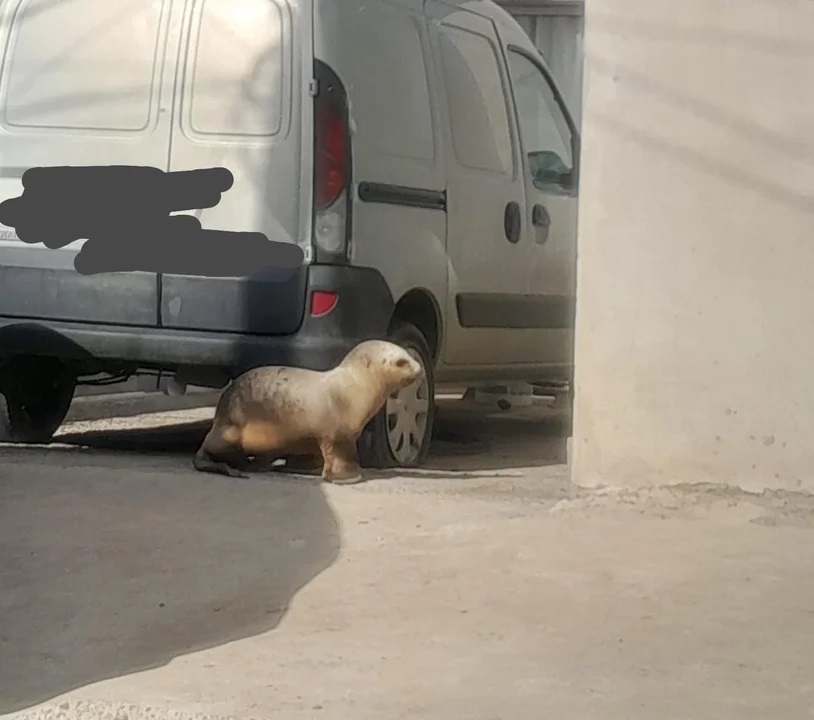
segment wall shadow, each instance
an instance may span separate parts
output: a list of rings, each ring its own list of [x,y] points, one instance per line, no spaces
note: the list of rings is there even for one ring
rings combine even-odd
[[[107,444],[100,437],[64,436],[57,441],[106,446],[105,451],[55,446],[47,448],[0,448],[0,714],[22,710],[78,688],[107,679],[163,666],[177,656],[270,631],[280,623],[296,593],[335,561],[340,545],[339,526],[318,482],[274,476],[242,480],[195,473],[189,463],[207,422],[183,427],[130,433],[108,433]],[[132,450],[133,456],[109,453],[109,449]]]

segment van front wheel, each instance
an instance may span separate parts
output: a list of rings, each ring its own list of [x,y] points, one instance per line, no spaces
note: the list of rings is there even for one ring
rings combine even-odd
[[[419,329],[413,325],[402,321],[394,321],[388,339],[406,349],[422,366],[425,374],[420,380],[390,396],[382,409],[370,422],[359,438],[358,447],[360,461],[363,467],[383,468],[420,466],[426,460],[431,440],[435,413],[433,360],[427,341]]]
[[[49,443],[70,409],[76,386],[76,377],[58,359],[42,357],[15,357],[4,364],[0,373],[0,394],[5,398],[5,413],[0,406],[0,442],[35,444]]]

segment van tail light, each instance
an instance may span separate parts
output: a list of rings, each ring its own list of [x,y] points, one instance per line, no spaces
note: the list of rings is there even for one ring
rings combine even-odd
[[[317,263],[346,263],[350,255],[350,221],[351,147],[347,96],[344,87],[335,73],[323,62],[315,60],[315,76],[317,91],[314,102],[314,233],[315,259]]]
[[[311,296],[311,315],[314,317],[321,317],[329,314],[335,309],[338,303],[338,294],[333,292],[321,291],[314,291]]]
[[[316,174],[315,193],[315,204],[318,211],[324,210],[332,205],[346,189],[348,173],[348,160],[346,127],[338,110],[327,103],[316,103],[316,147],[315,170]]]

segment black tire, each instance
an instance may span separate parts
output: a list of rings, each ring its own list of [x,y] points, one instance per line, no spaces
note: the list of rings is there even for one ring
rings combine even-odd
[[[427,379],[429,403],[426,426],[420,444],[420,448],[415,458],[406,463],[399,462],[393,454],[388,436],[386,406],[372,419],[361,435],[358,442],[359,461],[362,466],[381,469],[399,467],[417,467],[423,464],[429,451],[435,418],[435,399],[434,367],[431,352],[424,334],[415,325],[394,319],[387,339],[419,355]]]
[[[4,398],[4,412],[0,412],[0,441],[13,443],[42,444],[49,443],[70,409],[76,386],[76,376],[61,362],[55,358],[37,357],[15,357],[6,364],[0,377],[0,393]]]

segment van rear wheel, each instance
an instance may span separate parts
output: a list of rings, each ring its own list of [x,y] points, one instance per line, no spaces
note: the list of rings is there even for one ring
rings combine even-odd
[[[391,395],[380,412],[370,422],[359,438],[358,447],[360,463],[363,467],[384,468],[420,466],[425,460],[429,451],[435,415],[434,379],[432,355],[425,337],[416,326],[402,321],[394,321],[387,339],[405,348],[424,368],[424,377],[417,382]]]
[[[0,374],[0,392],[5,400],[5,412],[0,412],[0,442],[39,444],[49,443],[70,409],[76,386],[76,376],[57,358],[16,356],[3,364]]]

